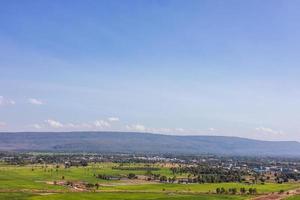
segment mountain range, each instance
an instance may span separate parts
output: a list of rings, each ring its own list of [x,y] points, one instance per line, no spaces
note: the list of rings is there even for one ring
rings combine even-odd
[[[295,141],[264,141],[237,137],[217,136],[178,136],[147,133],[125,132],[19,132],[15,133],[7,132],[0,132],[0,151],[38,151],[61,152],[82,152],[105,153],[161,153],[165,154],[169,153],[174,154],[208,154],[235,155],[266,156],[300,156],[300,143]]]

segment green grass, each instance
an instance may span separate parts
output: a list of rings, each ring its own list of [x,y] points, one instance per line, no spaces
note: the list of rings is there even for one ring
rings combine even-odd
[[[31,199],[29,198],[33,196],[31,194],[23,193],[0,193],[0,200],[26,200]]]
[[[65,176],[65,180],[79,180],[94,183],[98,182],[103,183],[108,183],[119,182],[117,181],[109,181],[98,179],[92,175],[97,174],[118,175],[125,176],[129,173],[132,173],[144,175],[146,171],[126,170],[118,170],[111,168],[117,164],[109,163],[103,163],[90,166],[85,168],[81,167],[74,167],[67,169],[60,167],[57,172],[54,166],[50,166],[45,170],[40,166],[23,166],[19,167],[13,166],[0,166],[0,189],[34,189],[57,190],[66,190],[66,187],[46,184],[45,181],[61,180],[61,176]],[[243,187],[247,188],[252,187],[256,187],[259,193],[279,191],[280,189],[286,190],[295,188],[300,186],[299,184],[282,184],[248,185],[236,183],[218,183],[216,184],[158,184],[132,185],[112,186],[101,187],[101,190],[122,191],[137,191],[158,192],[164,189],[168,191],[179,191],[204,192],[215,191],[216,188],[224,187],[225,189],[232,188],[239,188]],[[170,175],[170,170],[163,168],[155,173]],[[135,164],[134,166],[139,166],[140,165]]]
[[[20,193],[0,193],[0,200],[7,200],[5,199],[14,200],[172,200],[229,200],[243,200],[247,198],[246,196],[240,196],[218,195],[185,195],[163,194],[139,193],[73,193],[55,194],[43,195]]]
[[[102,181],[93,176],[95,172],[95,174],[101,173],[114,174],[119,174],[119,172],[107,167],[103,168],[92,169],[91,167],[85,168],[80,167],[78,168],[74,167],[67,169],[59,168],[57,172],[53,165],[46,169],[46,171],[40,166],[33,166],[34,171],[32,171],[32,167],[30,166],[14,167],[16,166],[2,166],[0,169],[0,189],[59,189],[63,189],[60,187],[47,184],[43,182],[48,181],[61,180],[62,176],[64,176],[66,180],[80,180],[89,182],[93,183]]]
[[[174,192],[196,192],[200,193],[213,192],[218,188],[224,187],[226,189],[233,188],[237,188],[238,190],[243,187],[248,188],[252,187],[257,189],[258,193],[265,193],[278,191],[284,189],[282,190],[287,190],[299,187],[300,185],[298,184],[270,184],[272,183],[261,185],[262,184],[253,185],[249,185],[238,183],[218,183],[214,184],[156,184],[134,185],[127,185],[107,187],[103,187],[100,189],[108,191],[110,190],[113,191],[138,191],[157,192],[165,190],[165,191]]]
[[[169,199],[188,200],[217,200],[221,199],[228,200],[239,200],[246,199],[246,196],[234,195],[225,195],[204,194],[215,192],[216,188],[220,188],[224,187],[225,189],[234,188],[240,189],[242,187],[248,188],[252,187],[257,189],[258,193],[267,193],[282,190],[288,190],[300,187],[300,184],[291,183],[281,184],[249,185],[238,183],[195,184],[169,184],[159,183],[132,185],[117,185],[121,181],[110,181],[98,179],[93,174],[101,174],[121,176],[127,176],[130,172],[139,175],[143,175],[147,172],[143,170],[134,170],[135,167],[142,167],[146,164],[126,164],[125,166],[133,169],[125,170],[111,168],[119,165],[114,163],[101,163],[90,165],[87,167],[73,167],[66,169],[62,166],[56,171],[55,165],[49,166],[45,169],[42,165],[26,166],[9,166],[0,163],[0,200],[4,199],[15,200],[71,200],[99,199],[104,200],[122,199],[135,200],[139,199],[152,200],[165,200]],[[59,186],[47,184],[46,181],[61,180],[63,175],[66,180],[77,181],[85,181],[91,183],[111,183],[116,185],[111,186],[100,186],[98,193],[71,193],[70,188],[63,186]],[[174,176],[168,168],[157,165],[151,165],[151,167],[158,167],[161,169],[152,172],[170,177]],[[34,194],[37,190],[47,192],[66,192],[57,194],[43,195]],[[13,193],[22,191],[28,193]]]
[[[126,176],[130,173],[133,173],[137,175],[145,175],[146,171],[140,170],[126,170],[112,169],[112,167],[118,166],[118,164],[112,163],[102,163],[100,164],[94,164],[87,167],[73,167],[66,169],[62,166],[56,170],[54,165],[50,165],[45,169],[43,165],[25,166],[11,166],[0,164],[0,189],[50,189],[63,190],[63,187],[46,184],[44,183],[47,181],[61,180],[63,175],[65,178],[65,180],[69,180],[73,181],[77,180],[84,181],[91,183],[111,183],[115,181],[108,181],[99,179],[94,176],[94,174],[103,174],[117,176]],[[160,170],[154,171],[155,173],[172,177],[171,171],[167,168],[161,168],[160,166]],[[128,164],[125,166],[132,167],[141,167],[146,164]],[[153,167],[159,167],[159,165],[153,165]]]
[[[284,200],[300,200],[300,195],[294,195],[296,196],[292,196]]]
[[[66,180],[79,180],[88,182],[92,183],[101,182],[105,183],[110,181],[101,180],[94,177],[94,174],[104,174],[118,176],[126,176],[130,173],[133,173],[137,175],[144,175],[147,171],[131,170],[125,170],[111,169],[115,166],[118,166],[118,164],[110,163],[103,163],[91,165],[87,167],[73,167],[65,169],[61,166],[57,172],[55,166],[48,166],[46,170],[42,168],[42,165],[26,166],[14,166],[0,165],[0,181],[6,184],[0,184],[0,189],[21,188],[40,189],[41,187],[45,187],[51,189],[58,189],[58,186],[51,186],[41,183],[41,181],[46,181],[61,180],[62,176],[64,176]],[[155,173],[164,175],[171,176],[171,171],[166,168],[161,168],[161,170],[155,171]],[[143,164],[135,164],[131,167],[138,166],[143,166]],[[32,172],[32,168],[34,169]]]

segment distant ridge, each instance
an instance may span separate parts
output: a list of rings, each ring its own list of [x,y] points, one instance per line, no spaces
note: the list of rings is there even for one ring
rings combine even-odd
[[[18,133],[0,132],[0,151],[40,151],[63,152],[83,152],[106,153],[114,153],[118,152],[127,153],[162,153],[185,154],[201,154],[208,153],[212,154],[233,155],[268,156],[300,156],[300,143],[293,141],[263,141],[236,137],[216,136],[181,136],[154,134],[148,133],[124,132],[20,132]]]

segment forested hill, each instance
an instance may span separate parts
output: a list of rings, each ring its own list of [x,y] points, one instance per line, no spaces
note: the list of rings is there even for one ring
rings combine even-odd
[[[242,155],[247,155],[294,156],[300,156],[300,143],[292,141],[275,142],[255,140],[236,137],[214,136],[174,136],[157,134],[143,133],[119,132],[32,132],[10,133],[2,132],[0,135],[0,151],[43,151],[66,152],[100,152],[143,153],[161,153],[200,154],[204,153],[219,154]]]

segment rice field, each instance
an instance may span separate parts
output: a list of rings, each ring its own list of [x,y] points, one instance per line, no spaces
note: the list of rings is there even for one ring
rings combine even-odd
[[[11,166],[2,164],[0,166],[0,199],[19,200],[41,200],[45,199],[50,200],[86,200],[84,199],[93,200],[127,199],[130,200],[138,199],[165,200],[169,199],[196,200],[200,200],[204,199],[211,200],[227,200],[235,199],[239,200],[251,198],[246,195],[215,195],[216,188],[223,188],[227,189],[232,188],[256,188],[258,193],[261,194],[273,192],[277,192],[281,190],[288,190],[300,187],[300,185],[291,183],[281,184],[270,183],[266,184],[249,185],[241,183],[236,183],[190,184],[177,184],[153,182],[142,181],[110,180],[103,180],[96,177],[95,174],[104,174],[124,177],[131,173],[142,176],[148,172],[141,167],[146,164],[129,164],[123,169],[116,168],[120,164],[110,163],[98,163],[83,167],[78,167],[64,168],[64,166],[46,165]],[[87,191],[75,191],[71,188],[65,185],[55,185],[53,181],[74,181],[90,183],[98,183],[100,188]],[[169,168],[158,164],[153,164],[151,167],[159,168],[152,172],[170,177],[173,176]],[[291,199],[300,198],[296,196]]]

